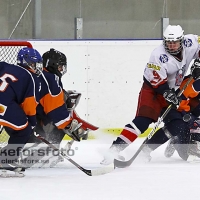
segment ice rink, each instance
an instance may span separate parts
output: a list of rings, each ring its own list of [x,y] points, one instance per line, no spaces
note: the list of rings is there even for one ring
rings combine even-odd
[[[24,178],[0,178],[1,187],[0,188],[0,196],[1,200],[11,200],[15,199],[20,200],[59,200],[63,199],[70,200],[175,200],[179,199],[184,200],[198,200],[200,195],[199,193],[200,185],[199,186],[200,175],[199,171],[200,167],[200,163],[186,163],[184,160],[183,162],[176,152],[172,158],[165,158],[163,153],[167,143],[166,143],[152,153],[152,162],[146,163],[140,154],[130,167],[122,169],[116,169],[112,172],[108,174],[89,177],[66,160],[64,162],[60,163],[54,168],[43,168],[37,169],[35,168],[26,170]],[[94,140],[83,141],[80,143],[74,143],[73,146],[75,153],[71,158],[85,168],[90,169],[101,167],[99,163],[102,159],[103,154],[115,138],[114,136],[104,136]],[[145,138],[139,138],[122,153],[128,160],[134,153]]]

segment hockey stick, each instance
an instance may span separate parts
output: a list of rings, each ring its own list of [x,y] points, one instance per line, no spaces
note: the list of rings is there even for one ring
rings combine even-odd
[[[91,176],[96,176],[106,174],[112,172],[115,168],[113,163],[105,167],[104,167],[97,169],[92,170],[86,169],[81,166],[73,160],[62,151],[61,151],[52,144],[45,139],[35,132],[34,131],[34,135],[39,139],[45,143],[50,147],[59,152],[60,151],[61,156],[66,159],[80,170],[86,174],[86,175]]]
[[[0,149],[4,147],[8,144],[8,141],[10,136],[9,135],[5,130],[3,125],[1,125],[0,128]]]
[[[156,122],[154,127],[148,135],[147,137],[136,152],[130,160],[126,161],[122,161],[115,159],[114,160],[114,166],[120,168],[124,168],[130,166],[132,163],[136,158],[143,148],[148,140],[151,139],[154,134],[155,134],[156,130],[159,126],[163,120],[169,112],[171,110],[172,106],[172,104],[170,104],[162,115],[163,116],[159,117],[157,122]],[[182,96],[181,95],[189,84],[193,78],[192,75],[184,85],[182,89],[179,92],[177,96],[178,97]]]

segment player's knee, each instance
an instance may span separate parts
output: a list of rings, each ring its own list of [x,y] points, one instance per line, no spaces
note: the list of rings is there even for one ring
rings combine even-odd
[[[166,127],[168,131],[169,131],[172,136],[183,135],[185,135],[189,133],[189,127],[188,123],[183,121],[184,120],[178,119],[174,120],[173,119],[170,123],[166,124]]]
[[[137,116],[132,122],[137,128],[141,133],[145,132],[149,126],[153,121],[152,119],[144,117]]]

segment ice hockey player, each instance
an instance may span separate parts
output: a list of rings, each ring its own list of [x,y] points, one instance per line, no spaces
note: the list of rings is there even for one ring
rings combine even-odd
[[[174,109],[171,109],[167,116],[169,116],[163,121],[167,124],[167,128],[170,133],[173,129],[174,136],[178,134],[182,131],[185,133],[189,132],[188,124],[182,120],[182,113],[175,109],[180,105],[180,100],[177,96],[175,91],[178,89],[189,67],[190,62],[195,58],[199,57],[200,44],[198,42],[198,36],[190,34],[188,35],[184,35],[184,31],[180,25],[168,25],[163,35],[163,43],[152,51],[149,61],[145,68],[143,76],[143,84],[139,94],[137,111],[134,119],[124,127],[121,133],[113,143],[104,158],[101,164],[110,164],[114,159],[118,157],[119,153],[135,140],[139,135],[145,131],[152,122],[156,122],[163,111],[167,108],[169,104],[173,104]],[[159,129],[158,132],[164,132],[164,129]],[[156,133],[154,134],[158,135],[161,133]]]
[[[199,91],[192,91],[194,90],[194,88],[197,90],[197,86],[200,85],[199,80],[200,82],[200,59],[198,58],[196,59],[195,59],[193,64],[191,68],[192,72],[192,75],[195,81],[195,86],[192,85],[192,87],[187,87],[184,93],[187,93],[187,98],[190,100],[188,101],[190,108],[190,113],[184,116],[184,120],[186,120],[191,124],[190,129],[190,135],[188,143],[187,147],[186,145],[187,150],[186,154],[183,156],[179,156],[184,159],[182,160],[192,161],[196,158],[194,157],[200,157],[200,152],[199,145],[198,145],[200,141],[200,118],[199,120],[200,114],[200,106],[199,95],[200,95]],[[171,138],[170,139],[164,153],[167,158],[171,157],[176,149],[181,149],[179,139],[180,141],[180,136],[176,136]]]
[[[9,133],[10,137],[8,141],[8,145],[1,149],[0,162],[0,169],[13,171],[16,172],[16,176],[23,176],[23,174],[24,168],[17,162],[21,151],[24,146],[27,142],[29,138],[33,131],[33,129],[36,125],[36,107],[39,101],[39,81],[37,77],[41,74],[42,68],[42,57],[36,49],[26,49],[26,51],[20,50],[18,54],[18,65],[9,64],[5,62],[0,62],[0,125],[4,126],[7,133]],[[6,176],[10,174],[2,174]]]
[[[63,75],[67,72],[67,59],[65,54],[52,48],[43,54],[43,65],[44,69],[42,74],[39,78],[41,85],[40,98],[40,102],[37,108],[37,125],[35,131],[47,140],[55,145],[58,149],[63,138],[66,134],[75,141],[81,141],[81,139],[87,139],[88,124],[83,122],[77,115],[74,109],[78,103],[81,96],[81,94],[74,91],[65,91],[62,84],[61,79]],[[48,151],[48,155],[45,155],[46,150],[49,146],[42,147],[38,144],[42,143],[42,141],[38,139],[33,135],[32,135],[28,143],[34,143],[33,148],[39,150],[30,155],[32,156],[27,157],[22,161],[25,163],[31,163],[26,166],[32,167],[30,166],[41,167],[45,164],[44,168],[45,167],[52,167],[56,165],[56,164],[63,159],[59,156],[58,152],[54,155]],[[37,155],[40,150],[40,153],[42,149],[44,153],[43,156]],[[88,127],[96,129],[98,127],[91,126]],[[42,160],[44,155],[45,160]],[[38,164],[38,159],[40,161]],[[33,160],[32,162],[29,160]]]
[[[196,124],[198,117],[200,114],[200,108],[199,99],[197,103],[198,96],[200,89],[200,80],[199,80],[194,81],[193,79],[183,93],[182,98],[181,104],[179,106],[178,110],[183,116],[183,121],[188,125],[189,129],[189,130],[180,128],[181,131],[177,132],[177,134],[174,134],[173,129],[172,127],[169,132],[168,123],[168,121],[166,121],[171,116],[166,115],[164,122],[165,120],[166,122],[164,128],[160,128],[164,131],[159,131],[155,134],[154,134],[152,138],[146,142],[146,146],[143,150],[150,161],[150,153],[156,149],[170,139],[171,140],[172,140],[174,144],[173,146],[177,151],[180,157],[184,160],[190,161],[187,159],[192,157],[194,157],[195,153],[197,153],[194,149],[198,150],[197,149],[195,144],[190,142],[198,140],[197,134],[190,133],[195,129],[194,124]],[[194,66],[196,62],[200,58],[196,59],[195,59],[194,63],[191,68],[192,70],[191,74],[193,75],[196,74],[196,66]],[[165,150],[166,157],[170,157],[170,154],[172,154],[172,148],[171,150],[169,145],[166,152]],[[184,85],[188,78],[187,78],[182,82],[181,86]],[[189,112],[185,112],[185,111],[186,106],[187,108],[188,106]],[[173,119],[171,120],[170,118],[170,122],[172,121],[173,123]]]

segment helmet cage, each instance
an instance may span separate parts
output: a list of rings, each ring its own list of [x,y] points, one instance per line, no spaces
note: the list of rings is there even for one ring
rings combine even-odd
[[[165,49],[168,53],[172,55],[177,55],[180,51],[181,53],[181,51],[183,47],[183,40],[185,39],[182,38],[178,40],[168,40],[164,38],[163,40],[163,44],[165,48]],[[168,46],[167,42],[176,42],[179,41],[179,48],[176,50],[169,49]]]
[[[43,66],[42,62],[27,62],[23,57],[23,66],[27,68],[27,67],[31,69],[33,72],[39,76],[42,72],[43,70]]]
[[[67,71],[67,65],[65,64],[62,64],[58,65],[58,71],[62,74],[62,77]],[[62,67],[62,72],[60,69],[59,71],[59,67]]]

